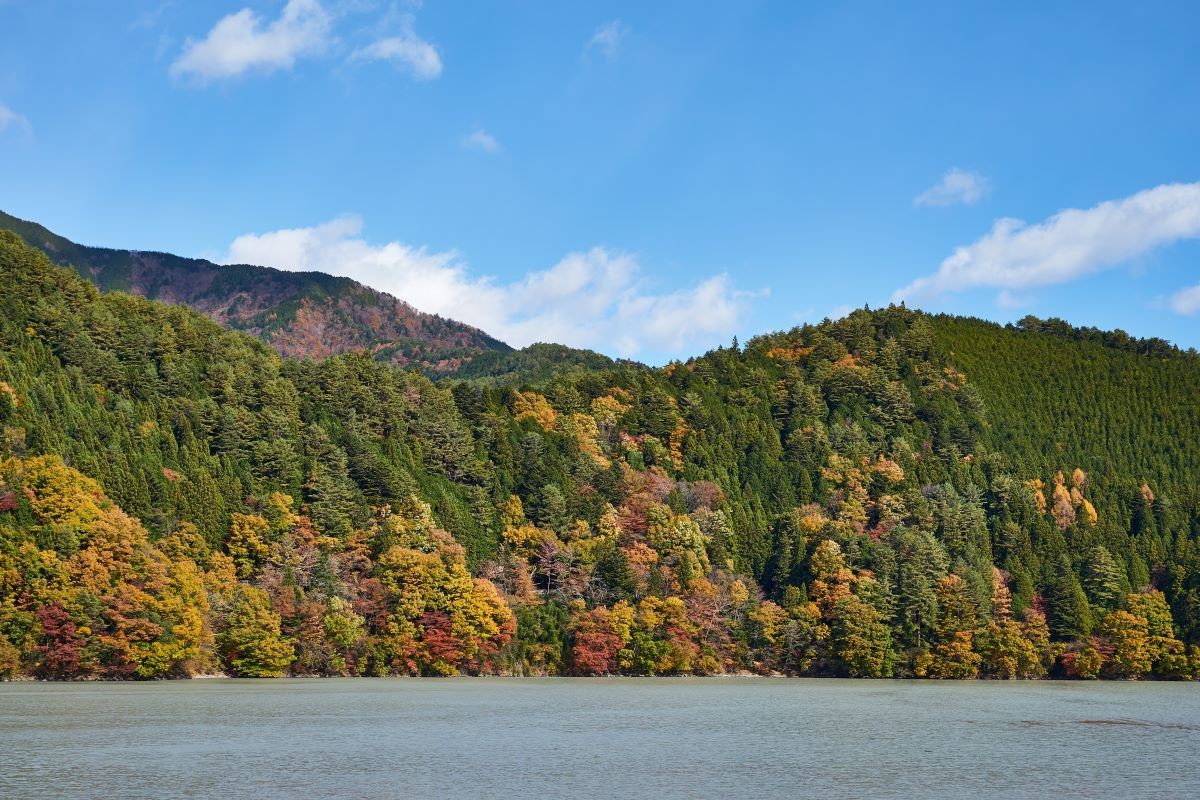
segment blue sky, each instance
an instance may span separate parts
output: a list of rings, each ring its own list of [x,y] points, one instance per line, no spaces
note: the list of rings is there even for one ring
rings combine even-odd
[[[518,344],[547,339],[656,362],[762,332],[903,298],[913,306],[1008,321],[1029,313],[1200,345],[1200,4],[1020,3],[373,2],[369,0],[235,0],[227,2],[0,0],[0,208],[81,242],[344,273]]]

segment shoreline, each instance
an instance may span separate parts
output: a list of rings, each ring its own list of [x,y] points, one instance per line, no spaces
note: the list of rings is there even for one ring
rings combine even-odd
[[[119,679],[103,678],[51,679],[28,676],[16,676],[0,679],[0,683],[87,684],[139,684],[201,682],[229,680],[268,682],[287,680],[309,680],[320,681],[350,679],[371,681],[397,679],[437,682],[446,681],[503,680],[581,680],[592,681],[615,680],[678,680],[711,681],[755,679],[765,681],[796,680],[821,681],[851,681],[877,684],[894,682],[940,684],[990,683],[1001,684],[1026,683],[1099,684],[1173,683],[1188,684],[1194,681],[1150,678],[1128,679],[1079,679],[1063,677],[1005,678],[976,677],[972,678],[864,677],[821,675],[790,675],[782,673],[763,674],[747,671],[705,675],[687,674],[661,675],[629,674],[587,675],[563,675],[559,674],[525,675],[504,674],[431,676],[413,675],[288,675],[272,677],[255,677],[235,676],[224,673],[205,673],[184,677],[170,677],[146,679]]]

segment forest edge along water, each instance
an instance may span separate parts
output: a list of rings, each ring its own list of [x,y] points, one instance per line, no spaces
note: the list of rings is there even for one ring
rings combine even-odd
[[[430,675],[695,675],[752,673],[847,677],[1196,679],[1200,673],[1200,406],[1179,400],[1200,396],[1200,357],[1167,344],[1027,317],[1008,327],[892,306],[762,336],[667,365],[562,363],[541,378],[519,368],[503,380],[404,371],[360,351],[296,361],[191,310],[96,287],[14,233],[0,235],[0,677],[146,679],[222,672],[240,677]]]

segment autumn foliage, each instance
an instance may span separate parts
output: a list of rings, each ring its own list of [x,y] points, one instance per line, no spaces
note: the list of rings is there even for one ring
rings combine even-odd
[[[660,369],[581,358],[539,364],[536,379],[495,373],[470,381],[440,381],[380,364],[389,354],[348,353],[314,361],[289,361],[188,311],[91,286],[0,232],[0,677],[154,679],[216,672],[251,677],[287,675],[674,674],[752,673],[859,677],[1188,679],[1200,674],[1200,509],[1192,480],[1200,471],[1200,433],[1176,399],[1200,394],[1195,358],[1150,343],[1028,320],[1010,330],[893,307],[762,337]],[[1136,396],[1095,406],[1094,375],[1135,375]],[[1010,360],[987,351],[993,342],[1026,356]],[[544,347],[513,359],[550,358]]]

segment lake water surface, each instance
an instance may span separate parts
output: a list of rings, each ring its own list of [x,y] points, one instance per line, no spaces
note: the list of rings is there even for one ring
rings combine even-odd
[[[890,682],[736,679],[357,679],[257,681],[209,680],[131,684],[0,684],[0,798],[188,798],[621,797],[688,798],[746,797],[885,798],[1200,797],[1200,686],[1191,683]]]

